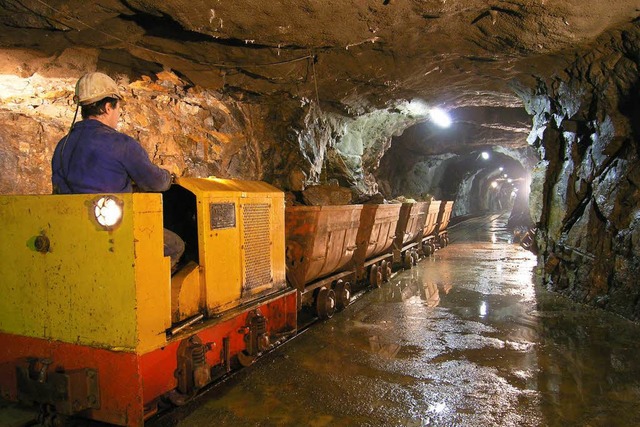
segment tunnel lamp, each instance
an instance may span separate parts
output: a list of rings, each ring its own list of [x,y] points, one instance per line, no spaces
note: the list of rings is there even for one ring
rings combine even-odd
[[[498,183],[497,181],[493,181],[491,184],[491,187],[495,189],[496,188],[498,187]]]
[[[508,178],[507,181],[508,183],[512,183],[514,181],[510,178]]]
[[[504,173],[506,174],[503,174],[504,179],[505,178],[508,178],[508,174]]]
[[[448,128],[452,122],[450,117],[447,112],[439,108],[432,108],[429,112],[431,120],[437,125],[444,128]]]
[[[97,223],[107,230],[111,230],[119,224],[123,215],[123,202],[112,196],[104,196],[97,199],[94,203],[94,215]]]
[[[490,156],[488,152],[483,152],[482,151],[481,156],[483,160],[487,160],[491,157]]]
[[[499,169],[499,170],[501,173],[504,169],[504,167],[500,166]]]

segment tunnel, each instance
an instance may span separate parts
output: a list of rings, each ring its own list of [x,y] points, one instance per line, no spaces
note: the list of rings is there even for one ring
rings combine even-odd
[[[577,4],[570,2],[401,1],[287,2],[199,2],[128,0],[103,0],[87,4],[64,0],[0,0],[0,196],[51,195],[53,151],[77,121],[76,81],[88,72],[101,72],[113,78],[123,98],[117,130],[139,142],[153,164],[170,170],[181,178],[209,178],[263,182],[283,192],[286,206],[350,205],[453,202],[451,225],[467,230],[466,225],[490,222],[516,246],[525,237],[530,283],[578,305],[577,311],[601,310],[631,322],[640,320],[639,184],[640,62],[640,9],[636,1],[624,0],[611,4],[590,0]],[[191,260],[199,261],[194,200],[172,190],[164,200],[171,203],[165,217],[191,224],[187,251]],[[387,418],[382,421],[410,425],[421,417]],[[469,250],[480,258],[484,255],[469,242]],[[507,425],[518,425],[518,421],[502,419]]]

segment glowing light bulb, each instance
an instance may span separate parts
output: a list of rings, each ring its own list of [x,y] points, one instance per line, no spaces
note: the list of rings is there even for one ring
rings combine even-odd
[[[439,108],[432,108],[429,113],[432,121],[437,125],[444,128],[448,128],[451,125],[452,121],[450,117],[447,112]]]

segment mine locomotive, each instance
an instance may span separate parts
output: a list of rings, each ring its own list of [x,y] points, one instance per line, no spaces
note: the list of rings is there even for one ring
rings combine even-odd
[[[56,195],[0,195],[0,257],[4,265],[0,304],[0,394],[4,399],[39,405],[41,417],[78,416],[119,425],[139,426],[165,404],[182,404],[210,383],[240,367],[250,365],[255,359],[297,333],[301,312],[326,319],[349,304],[354,287],[376,286],[389,279],[393,268],[409,268],[420,258],[449,243],[446,231],[453,203],[435,201],[389,205],[285,206],[283,192],[263,182],[205,178],[182,178],[164,194],[141,193]],[[187,249],[177,272],[172,272],[169,258],[163,255],[163,227],[176,231],[185,241]]]

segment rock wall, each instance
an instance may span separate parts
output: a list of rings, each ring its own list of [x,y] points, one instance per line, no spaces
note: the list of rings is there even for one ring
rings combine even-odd
[[[186,176],[241,176],[257,179],[263,173],[257,138],[250,131],[252,109],[205,92],[189,89],[172,73],[163,72],[154,81],[147,77],[135,82],[119,81],[120,86],[125,90],[125,103],[119,129],[140,141],[154,163],[161,165],[173,164]],[[72,98],[76,78],[46,78],[37,73],[25,78],[14,78],[11,85],[22,89],[10,97],[4,91],[0,108],[0,159],[3,173],[0,177],[0,193],[7,194],[35,193],[50,194],[50,162],[55,145],[67,132],[72,122],[75,108]]]
[[[119,130],[137,139],[147,151],[152,161],[159,165],[175,165],[184,176],[216,176],[228,178],[257,179],[269,182],[284,190],[300,191],[309,185],[336,179],[344,186],[351,187],[356,195],[369,195],[377,192],[377,184],[371,173],[388,147],[392,136],[419,119],[384,109],[352,114],[339,110],[320,110],[315,102],[290,98],[286,94],[258,95],[232,90],[212,91],[193,86],[169,70],[142,76],[129,69],[105,70],[97,52],[91,49],[70,49],[61,55],[48,57],[22,50],[4,50],[0,66],[0,141],[0,165],[4,169],[0,179],[0,194],[50,194],[50,161],[56,144],[68,131],[74,116],[73,90],[75,82],[83,73],[99,69],[114,77],[126,95]]]
[[[534,169],[530,203],[532,219],[538,224],[537,242],[539,247],[539,279],[549,288],[567,295],[578,301],[610,310],[635,320],[640,320],[640,214],[640,168],[639,164],[640,132],[640,44],[638,28],[639,22],[598,41],[597,48],[580,54],[565,75],[548,80],[540,79],[537,90],[519,90],[528,110],[534,117],[534,126],[529,140],[538,150],[542,159]]]
[[[137,139],[149,154],[152,161],[159,165],[174,165],[184,176],[215,177],[267,180],[285,189],[291,187],[291,171],[305,171],[304,175],[310,175],[311,162],[300,148],[301,137],[290,129],[304,126],[304,119],[310,115],[310,108],[302,108],[295,102],[274,101],[261,97],[258,101],[242,94],[226,94],[193,87],[168,70],[155,75],[132,78],[127,74],[111,73],[126,96],[119,130]],[[4,56],[0,64],[0,164],[3,172],[0,176],[0,194],[47,194],[51,192],[50,176],[51,172],[50,161],[56,144],[68,131],[74,115],[73,89],[78,76],[96,69],[96,59],[90,50],[73,52],[53,58],[39,58],[27,52],[11,50],[2,52]],[[68,58],[84,58],[72,62]]]

